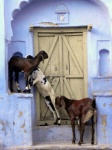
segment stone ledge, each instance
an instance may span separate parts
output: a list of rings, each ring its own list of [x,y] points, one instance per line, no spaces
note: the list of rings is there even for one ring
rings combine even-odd
[[[32,99],[33,95],[32,93],[8,93],[9,96],[19,97],[22,98],[29,97],[30,98],[31,97]]]
[[[83,144],[80,146],[77,144],[73,144],[70,142],[62,141],[64,142],[58,143],[60,142],[45,143],[37,143],[36,145],[32,146],[25,146],[13,147],[2,149],[5,150],[72,150],[76,149],[77,150],[77,149],[84,150],[100,150],[98,149],[108,150],[112,149],[112,145],[95,145],[87,144]]]
[[[92,93],[93,96],[104,97],[111,97],[112,95],[112,91],[106,92],[108,91],[101,91],[99,92],[97,91]]]
[[[33,129],[33,143],[51,143],[55,141],[55,143],[63,143],[63,141],[70,142],[71,144],[72,138],[72,130],[71,125],[62,125],[58,126],[54,125],[49,125],[51,126],[37,126],[37,127]],[[92,136],[91,129],[91,125],[86,125],[85,128],[84,139],[84,143],[89,144],[91,143],[91,134]],[[79,133],[79,131],[77,125],[76,126],[75,130],[76,136],[76,142],[77,144],[80,138]],[[96,142],[96,129],[95,131],[95,144]]]

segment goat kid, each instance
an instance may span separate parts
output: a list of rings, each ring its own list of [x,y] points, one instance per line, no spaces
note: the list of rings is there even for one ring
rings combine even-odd
[[[56,107],[57,109],[61,107],[64,107],[68,114],[70,118],[72,128],[72,132],[73,136],[72,143],[76,144],[75,143],[76,138],[75,133],[75,125],[74,121],[77,117],[79,121],[78,127],[80,134],[80,140],[78,144],[81,145],[83,142],[83,137],[85,129],[85,123],[91,119],[92,123],[92,135],[91,144],[94,144],[94,134],[96,118],[96,106],[95,99],[86,98],[79,100],[73,100],[69,99],[64,96],[59,96],[61,97],[56,97],[55,102]]]
[[[20,91],[18,80],[19,76],[19,72],[23,72],[22,71],[25,73],[26,89],[22,92],[27,93],[28,91],[28,93],[30,92],[29,87],[28,79],[29,81],[29,76],[33,71],[40,63],[41,61],[45,61],[43,60],[48,58],[48,54],[44,51],[42,50],[32,59],[24,58],[17,56],[12,56],[8,63],[9,71],[9,81],[10,91],[13,92],[13,78],[12,80],[13,76],[12,78],[13,74],[14,71],[15,75],[15,80],[18,92],[21,92],[21,89]]]
[[[61,121],[59,113],[55,106],[55,97],[56,97],[53,89],[51,85],[48,80],[47,80],[45,76],[39,67],[37,67],[32,73],[30,76],[31,77],[31,81],[33,81],[33,85],[35,84],[38,90],[45,99],[45,101],[48,107],[53,114],[54,118],[54,124],[56,124],[60,125]],[[30,55],[28,55],[27,58],[31,59],[34,58]],[[29,86],[32,86],[32,82],[31,85]]]

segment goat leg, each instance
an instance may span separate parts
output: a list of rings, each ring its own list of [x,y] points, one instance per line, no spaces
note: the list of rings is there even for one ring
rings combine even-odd
[[[95,122],[92,120],[94,120],[94,116],[93,115],[91,119],[92,121],[92,135],[91,144],[94,144],[94,134]]]
[[[9,87],[11,92],[13,92],[13,81],[12,77],[13,73],[12,69],[9,68]]]
[[[15,77],[16,87],[19,93],[21,93],[21,90],[20,90],[18,78],[19,78],[19,72],[15,72]]]
[[[73,136],[72,143],[75,144],[76,137],[75,134],[75,124],[74,119],[71,119],[72,132]]]
[[[80,133],[80,140],[78,144],[81,145],[83,142],[83,137],[85,129],[84,123],[83,122],[81,118],[81,120]]]
[[[60,115],[56,107],[55,108],[56,113],[57,117],[56,122],[57,125],[61,125],[61,120]],[[55,107],[55,103],[53,104]],[[53,101],[55,102],[55,100]]]
[[[24,91],[22,92],[25,93],[30,93],[29,84],[29,78],[28,74],[25,74],[26,83],[26,87]]]
[[[55,124],[57,125],[61,125],[60,121],[61,123],[61,118],[59,118],[61,117],[57,118]]]
[[[45,101],[50,110],[53,114],[54,118],[54,123],[56,126],[57,122],[56,117],[57,119],[56,114],[55,107],[52,102],[51,99],[51,97],[50,96],[46,96],[45,99]]]

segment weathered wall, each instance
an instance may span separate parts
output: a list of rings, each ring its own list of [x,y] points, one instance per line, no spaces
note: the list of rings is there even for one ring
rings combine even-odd
[[[91,32],[88,33],[88,63],[88,81],[89,85],[88,85],[90,88],[91,77],[98,76],[99,76],[99,51],[103,48],[107,49],[109,52],[109,59],[111,56],[111,43],[110,20],[108,12],[106,8],[102,5],[96,4],[90,1],[81,0],[79,1],[69,1],[65,0],[64,2],[47,0],[45,2],[35,1],[29,4],[25,3],[26,5],[23,9],[19,10],[19,12],[14,11],[13,14],[12,28],[13,34],[12,41],[13,41],[10,45],[8,50],[9,54],[9,58],[14,51],[20,51],[25,55],[30,54],[28,53],[33,54],[33,46],[32,35],[29,31],[30,26],[50,26],[48,25],[50,24],[46,25],[41,22],[48,22],[57,23],[55,10],[57,5],[62,4],[66,5],[67,9],[68,7],[69,15],[68,24],[59,24],[59,26],[74,26],[87,25],[92,24],[93,28]],[[107,73],[109,75],[112,73],[110,67]],[[88,89],[89,95],[90,97],[91,95],[91,88]],[[94,66],[91,70],[91,67],[94,63]],[[101,46],[103,43],[103,47]]]
[[[0,143],[2,143],[2,146],[23,145],[31,145],[32,143],[32,129],[31,112],[31,105],[32,95],[27,94],[23,95],[24,94],[20,94],[14,93],[16,94],[9,94],[4,97],[0,99]]]
[[[48,22],[57,23],[55,11],[56,5],[61,4],[65,4],[69,11],[69,20],[68,24],[59,24],[59,26],[75,26],[92,24],[93,28],[88,34],[88,76],[88,92],[90,97],[93,93],[97,98],[98,117],[97,130],[97,138],[98,144],[112,144],[111,137],[112,131],[110,119],[112,115],[111,108],[112,99],[111,86],[111,78],[106,77],[111,76],[112,72],[111,66],[112,62],[111,47],[112,35],[112,25],[111,21],[112,15],[112,1],[110,0],[75,0],[61,0],[63,1],[55,0],[38,1],[28,0],[15,0],[17,1],[10,0],[6,1],[0,0],[0,43],[1,47],[0,49],[1,53],[0,74],[0,130],[0,143],[6,146],[19,145],[32,145],[32,118],[34,125],[35,118],[33,117],[35,112],[34,107],[34,100],[31,94],[26,95],[12,94],[8,94],[9,91],[7,82],[8,74],[7,76],[8,70],[7,63],[12,54],[17,50],[22,52],[24,56],[27,54],[33,54],[32,34],[29,31],[29,27],[34,25],[37,26],[47,26],[40,22]],[[108,57],[109,57],[110,68],[106,75],[103,76],[106,78],[102,78],[99,75],[99,51],[102,49],[106,49],[109,53]],[[103,55],[102,59],[108,61],[108,58]]]

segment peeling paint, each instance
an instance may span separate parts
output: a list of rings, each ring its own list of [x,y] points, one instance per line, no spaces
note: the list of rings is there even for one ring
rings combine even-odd
[[[25,126],[25,120],[23,124],[20,128],[24,128]]]
[[[1,88],[1,97],[4,96],[4,103],[0,98],[1,104],[1,117],[4,121],[4,127],[6,131],[7,136],[1,135],[0,139],[6,147],[7,146],[32,145],[32,138],[33,140],[32,132],[35,132],[32,129],[32,122],[35,122],[36,117],[35,112],[35,106],[33,106],[35,100],[31,94],[17,94],[11,93],[7,94],[8,89],[6,88],[8,83],[3,83],[4,79],[4,73],[7,68],[4,69],[4,63],[5,53],[4,45],[10,42],[7,46],[7,48],[12,50],[8,54],[7,59],[9,59],[9,54],[13,54],[15,51],[15,47],[17,47],[16,51],[20,50],[24,53],[33,53],[32,34],[33,33],[29,33],[29,29],[30,23],[37,26],[38,26],[40,22],[40,26],[48,26],[46,27],[52,26],[71,27],[81,25],[79,24],[85,25],[89,22],[91,22],[94,28],[91,35],[89,40],[93,39],[88,45],[88,39],[87,42],[88,52],[90,56],[94,59],[89,59],[87,63],[88,65],[88,73],[87,71],[88,76],[87,80],[88,84],[88,95],[92,97],[92,92],[96,91],[101,96],[96,96],[96,99],[98,111],[98,122],[96,128],[97,128],[96,132],[96,136],[97,144],[101,143],[105,144],[112,144],[111,140],[111,120],[106,120],[111,118],[111,104],[107,101],[112,99],[112,85],[111,83],[112,79],[102,82],[106,79],[105,75],[104,77],[99,76],[98,83],[91,84],[92,77],[96,77],[98,72],[99,66],[98,62],[99,60],[99,56],[98,51],[103,48],[108,49],[111,53],[111,34],[110,36],[111,30],[111,26],[110,19],[112,18],[112,14],[111,10],[112,0],[101,0],[102,2],[96,0],[86,1],[62,1],[63,4],[67,5],[69,9],[69,24],[61,24],[59,25],[52,22],[56,22],[55,12],[55,8],[61,1],[46,1],[45,3],[39,0],[34,2],[32,1],[31,6],[30,3],[31,0],[17,0],[13,1],[8,1],[5,3],[0,3],[7,6],[1,8],[2,12],[6,12],[1,14],[1,24],[4,29],[4,23],[7,23],[6,30],[6,34],[4,34],[4,30],[1,28],[3,35],[1,42],[2,55],[1,66],[1,84],[5,93],[3,93]],[[29,7],[24,7],[26,3],[25,1],[29,2]],[[20,15],[16,15],[16,18],[12,18],[14,13],[18,13]],[[82,13],[77,14],[75,10],[80,11],[80,7]],[[107,118],[105,117],[100,118],[100,115],[104,115],[107,114]],[[103,134],[105,138],[107,135],[107,142],[104,138],[104,141],[102,140]],[[106,127],[110,133],[110,134],[106,135]],[[7,36],[7,43],[4,43],[5,36]],[[25,43],[25,48],[23,42],[19,42],[22,38]],[[94,64],[96,65],[94,66],[91,72],[91,65]],[[88,15],[85,11],[87,8],[87,12],[91,12]],[[102,105],[106,102],[106,107]],[[2,129],[2,124],[0,124],[0,129]],[[109,105],[110,109],[109,111],[107,106]],[[59,135],[57,135],[57,139],[59,140]],[[36,133],[34,137],[38,137]],[[45,137],[49,140],[49,136]],[[82,16],[85,15],[86,19]],[[23,111],[23,115],[21,112],[18,111]],[[20,20],[22,20],[22,25],[20,21]],[[84,39],[86,34],[84,33]],[[87,133],[87,138],[89,135]],[[13,40],[10,38],[13,37]],[[8,129],[11,128],[11,131]],[[41,133],[42,135],[43,128]],[[97,17],[93,17],[97,15]],[[21,26],[21,28],[17,27]],[[104,35],[104,37],[101,36]],[[14,41],[17,40],[17,42]],[[5,123],[8,122],[8,124]]]
[[[102,130],[103,134],[103,138],[106,139],[106,132],[107,120],[107,115],[101,115],[102,125],[103,125]]]
[[[51,22],[41,22],[40,24],[51,26],[60,26],[58,24]]]
[[[106,122],[107,115],[101,115],[102,120],[102,124],[105,128],[107,125],[107,120]]]
[[[22,117],[23,116],[23,112],[20,111],[18,117]]]
[[[102,132],[104,133],[103,138],[106,139],[106,132],[105,128],[102,128]]]
[[[0,121],[0,127],[1,125],[0,129],[3,131],[5,131],[5,125],[3,121]]]

